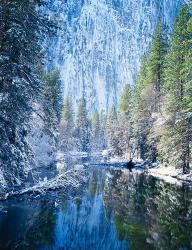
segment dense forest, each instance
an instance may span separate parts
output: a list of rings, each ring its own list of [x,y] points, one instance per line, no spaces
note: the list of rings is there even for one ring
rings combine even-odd
[[[46,55],[44,49],[44,40],[48,37],[53,36],[57,27],[43,11],[44,1],[39,0],[31,1],[9,1],[1,0],[0,15],[1,20],[0,25],[1,34],[0,41],[0,130],[0,166],[1,182],[18,183],[26,178],[26,174],[31,165],[38,165],[38,159],[35,163],[37,147],[46,148],[45,143],[52,145],[49,154],[53,157],[56,150],[69,151],[80,151],[87,152],[100,151],[108,147],[111,155],[127,155],[127,158],[134,157],[156,161],[182,168],[184,173],[189,171],[189,167],[191,160],[192,120],[192,20],[190,9],[186,4],[181,9],[179,15],[175,21],[174,28],[170,34],[161,22],[158,23],[152,42],[151,47],[144,57],[135,84],[125,86],[118,105],[113,105],[107,114],[99,110],[90,113],[86,106],[86,96],[83,92],[77,108],[74,105],[71,97],[65,98],[63,105],[61,80],[57,69],[45,70],[44,64]]]
[[[12,249],[29,250],[34,249],[107,250],[141,250],[192,250],[192,79],[192,0],[178,0],[0,0],[0,249]]]
[[[21,180],[25,180],[27,172],[31,166],[36,164],[34,161],[34,147],[33,142],[38,140],[36,133],[36,126],[40,126],[42,131],[38,136],[41,141],[44,133],[53,135],[57,129],[59,118],[59,108],[61,103],[59,73],[55,70],[47,74],[43,69],[44,59],[43,42],[46,37],[53,34],[56,28],[54,23],[49,21],[47,16],[43,12],[42,6],[46,2],[39,0],[31,1],[27,0],[21,1],[11,1],[1,0],[0,5],[0,104],[0,164],[1,184],[19,184]],[[52,140],[52,144],[55,144],[55,140]]]
[[[83,151],[90,151],[91,149],[109,147],[111,155],[115,155],[140,158],[155,161],[159,161],[165,164],[170,164],[176,167],[182,168],[184,173],[189,172],[189,165],[191,161],[192,133],[192,48],[192,20],[190,10],[188,6],[184,5],[181,9],[178,17],[175,21],[174,28],[170,36],[165,26],[159,21],[153,38],[151,47],[144,57],[134,86],[130,85],[126,85],[120,98],[119,106],[112,106],[107,116],[97,111],[89,118],[90,114],[86,111],[86,101],[83,97],[78,107],[76,122],[75,120],[72,100],[69,98],[65,101],[62,118],[61,129],[62,143],[63,147],[71,147],[78,145],[78,150]]]

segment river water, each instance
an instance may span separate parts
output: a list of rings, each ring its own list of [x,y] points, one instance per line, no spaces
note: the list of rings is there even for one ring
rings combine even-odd
[[[188,250],[192,249],[192,191],[189,186],[184,184],[179,187],[168,184],[156,179],[143,174],[131,173],[127,170],[117,166],[107,166],[98,163],[98,159],[92,158],[88,158],[83,161],[80,159],[73,161],[67,160],[68,167],[72,168],[77,162],[84,165],[86,169],[87,181],[77,189],[70,188],[53,192],[48,192],[41,196],[31,196],[27,195],[19,197],[6,201],[0,203],[0,249],[39,249],[46,250],[53,249],[92,250],[96,249],[101,250],[109,250],[129,249],[142,250],[159,249]]]

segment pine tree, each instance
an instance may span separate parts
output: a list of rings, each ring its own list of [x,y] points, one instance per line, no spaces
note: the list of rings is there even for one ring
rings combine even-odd
[[[116,108],[114,104],[113,106],[112,106],[107,119],[105,129],[106,129],[106,133],[107,143],[110,149],[112,154],[115,155],[122,155],[123,152],[121,147],[120,140],[121,136],[122,137],[121,133],[123,132],[119,129],[119,123]]]
[[[90,147],[90,123],[88,118],[86,106],[86,102],[85,98],[82,98],[79,103],[79,105],[77,113],[76,129],[76,133],[78,148],[78,150],[84,152],[88,152],[91,150]]]
[[[43,99],[42,101],[44,117],[45,128],[46,129],[44,130],[53,135],[58,129],[60,121],[61,116],[62,104],[62,98],[61,87],[60,74],[58,70],[53,70],[49,73],[41,72],[42,78],[43,83],[44,81]]]
[[[145,57],[141,66],[141,68],[135,84],[133,96],[134,101],[133,110],[133,132],[134,140],[133,151],[136,156],[144,159],[148,157],[149,145],[148,146],[147,136],[149,135],[151,124],[151,118],[153,107],[154,101],[154,97],[153,99],[154,94],[152,86],[148,84],[148,65],[149,65],[147,56]]]
[[[103,110],[99,113],[100,121],[100,131],[101,143],[100,147],[101,145],[101,149],[102,149],[106,148],[107,144],[106,139],[105,128],[107,117]]]
[[[129,153],[130,157],[132,156],[132,131],[132,100],[132,89],[130,85],[126,85],[123,90],[123,92],[120,99],[120,103],[119,122],[119,127],[121,132],[120,143],[123,153]]]
[[[98,111],[99,110],[96,110],[92,118],[91,122],[92,138],[92,149],[98,150],[97,149],[101,148],[101,126],[100,115]]]
[[[154,111],[160,111],[161,98],[161,89],[163,85],[163,79],[164,61],[166,53],[167,47],[167,39],[165,31],[165,29],[160,22],[157,26],[152,43],[149,57],[148,74],[148,82],[153,85],[154,93],[155,94],[154,99],[155,100],[154,107]]]
[[[190,18],[187,25],[187,31],[189,35],[190,39],[188,39],[187,43],[188,51],[186,51],[184,67],[185,80],[184,89],[184,93],[185,93],[184,97],[185,107],[185,111],[188,112],[192,111],[192,17],[190,17]]]
[[[51,102],[51,105],[56,114],[56,116],[58,120],[58,122],[60,121],[62,106],[62,93],[60,75],[60,73],[56,68],[49,73],[44,75],[43,80],[45,82],[45,86],[44,90],[45,100],[47,100]]]
[[[29,121],[33,111],[32,107],[34,102],[39,101],[43,92],[43,87],[42,83],[39,79],[36,66],[41,63],[42,53],[41,41],[47,33],[47,20],[45,16],[38,11],[42,1],[38,0],[11,1],[1,0],[0,7],[0,28],[1,32],[0,41],[0,118],[0,162],[1,168],[5,170],[6,179],[10,181],[11,184],[17,180],[17,178],[24,178],[24,168],[30,164],[31,154],[30,148],[26,138],[29,131]]]
[[[65,151],[69,151],[73,149],[74,147],[74,131],[75,127],[74,120],[74,113],[73,109],[72,100],[68,97],[67,97],[64,102],[64,103],[61,120],[60,136],[61,144],[61,148]]]
[[[190,98],[191,64],[190,65],[191,57],[191,40],[192,38],[190,30],[190,23],[191,18],[190,13],[188,8],[185,4],[181,10],[177,19],[174,26],[174,31],[173,36],[171,40],[169,53],[166,58],[165,81],[164,87],[165,99],[165,107],[167,118],[167,126],[161,141],[159,148],[162,158],[166,160],[167,162],[183,168],[183,172],[187,172],[189,170],[191,139],[191,117]],[[163,143],[164,143],[164,147],[162,148]]]
[[[134,127],[134,137],[136,138],[134,147],[139,154],[141,158],[151,158],[152,160],[156,160],[157,154],[157,145],[160,137],[153,133],[154,128],[154,124],[158,116],[157,113],[161,111],[162,96],[162,88],[164,79],[163,74],[164,64],[164,60],[167,48],[166,37],[164,30],[161,24],[158,24],[153,38],[151,48],[149,52],[145,57],[141,66],[141,69],[137,79],[135,88],[134,93],[134,113],[133,117]]]

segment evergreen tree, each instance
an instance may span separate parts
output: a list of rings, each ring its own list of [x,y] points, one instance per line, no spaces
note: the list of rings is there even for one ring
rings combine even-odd
[[[103,112],[98,112],[98,110],[96,110],[93,115],[92,119],[91,120],[91,132],[92,146],[92,150],[101,150],[106,146],[105,131],[105,126],[106,118]]]
[[[107,119],[105,128],[106,130],[107,143],[110,148],[112,154],[115,155],[122,155],[122,150],[120,142],[121,135],[122,131],[119,128],[119,123],[116,108],[114,104],[113,106],[112,106]]]
[[[161,99],[161,89],[163,85],[163,79],[164,79],[163,75],[164,65],[164,61],[167,49],[167,39],[165,31],[165,29],[160,22],[157,26],[153,39],[149,56],[148,67],[148,84],[152,85],[152,86],[154,90],[154,105],[153,110],[157,112],[158,111],[160,111]]]
[[[59,122],[61,117],[62,103],[62,92],[61,85],[60,74],[58,70],[56,68],[49,73],[44,75],[43,80],[45,83],[44,93],[45,97],[45,101],[51,102],[51,107],[47,107],[47,112],[49,108],[52,108],[54,111],[56,115],[58,122]]]
[[[191,96],[190,92],[191,86],[191,40],[192,38],[190,29],[191,17],[188,7],[184,4],[175,23],[173,36],[171,40],[169,53],[166,58],[165,81],[164,88],[165,100],[164,104],[167,117],[167,125],[159,147],[161,157],[169,163],[174,163],[174,165],[183,167],[183,172],[187,172],[189,170],[191,139],[192,130],[191,129]]]
[[[141,158],[151,158],[152,160],[156,160],[157,154],[157,145],[160,139],[158,135],[153,133],[154,128],[154,124],[158,116],[156,113],[162,111],[160,110],[162,100],[161,96],[164,76],[163,78],[164,61],[165,55],[167,49],[166,36],[163,28],[161,24],[158,24],[152,42],[151,48],[149,52],[145,57],[143,61],[139,75],[137,79],[136,84],[134,91],[134,108],[133,106],[134,113],[133,117],[134,127],[134,136],[136,139],[134,145],[134,147]]]
[[[61,140],[61,147],[64,151],[68,151],[73,149],[74,145],[74,126],[75,128],[74,119],[74,113],[73,109],[72,100],[68,97],[67,97],[64,102],[64,103],[61,120],[60,138]]]
[[[29,129],[29,121],[33,111],[32,107],[34,102],[39,101],[42,96],[43,90],[43,86],[38,76],[36,66],[41,61],[42,53],[41,40],[47,32],[47,20],[45,16],[39,13],[39,7],[43,1],[37,0],[9,1],[5,0],[1,0],[0,5],[0,28],[1,32],[0,41],[0,118],[0,167],[5,170],[6,179],[13,183],[19,178],[24,178],[24,169],[29,165],[31,157],[30,148],[26,139]]]
[[[90,123],[88,118],[86,106],[86,102],[85,98],[82,98],[80,101],[77,113],[76,130],[77,143],[78,149],[79,151],[88,152],[91,150],[90,147]]]
[[[147,79],[148,71],[148,59],[149,58],[145,57],[141,66],[141,67],[134,89],[133,97],[134,101],[133,110],[133,130],[134,142],[133,151],[136,156],[142,158],[146,158],[148,157],[147,153],[149,152],[149,147],[147,139],[147,137],[149,134],[151,126],[151,118],[154,100],[153,95],[154,97],[154,94],[153,89],[151,85],[148,85],[148,77]]]
[[[43,83],[44,81],[43,99],[42,101],[44,117],[45,129],[45,131],[51,134],[52,136],[58,129],[59,125],[61,116],[62,102],[61,84],[59,71],[57,70],[53,70],[49,73],[41,72],[42,78]]]
[[[107,117],[103,111],[102,110],[99,114],[100,120],[100,132],[101,142],[102,140],[101,144],[101,148],[104,149],[107,145],[105,132],[105,128]]]
[[[100,115],[98,111],[96,110],[92,118],[91,122],[92,138],[92,149],[98,150],[101,146],[101,126]]]
[[[120,143],[122,150],[125,153],[129,153],[130,157],[132,156],[132,140],[131,142],[132,136],[132,90],[130,85],[126,85],[123,90],[123,92],[120,99],[120,103],[119,122],[119,127],[121,132]]]
[[[185,111],[188,112],[192,111],[192,17],[190,17],[190,18],[187,25],[187,31],[189,35],[190,39],[187,40],[187,46],[188,48],[185,55],[184,72],[185,76],[184,93],[185,93],[184,97],[185,107]]]
[[[96,110],[93,116],[92,123],[92,128],[94,137],[97,137],[100,133],[100,116],[98,111]]]

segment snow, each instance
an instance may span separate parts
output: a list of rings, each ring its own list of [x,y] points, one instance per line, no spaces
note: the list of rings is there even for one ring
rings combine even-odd
[[[107,111],[111,105],[117,103],[122,89],[127,83],[133,84],[136,75],[139,70],[141,59],[148,49],[150,45],[155,27],[160,18],[172,30],[174,20],[184,0],[164,0],[160,1],[154,0],[121,0],[117,1],[113,0],[87,0],[83,1],[69,0],[65,2],[58,0],[49,0],[47,6],[47,13],[56,20],[61,28],[58,32],[55,38],[47,41],[48,47],[46,68],[56,67],[60,69],[62,78],[64,93],[64,97],[69,96],[74,99],[74,106],[77,107],[78,101],[82,96],[82,92],[84,87],[88,103],[88,107],[91,111],[96,108]]]
[[[57,162],[56,167],[56,168],[58,171],[62,171],[64,168],[64,163],[62,162]]]
[[[178,185],[182,185],[183,181],[192,182],[192,174],[184,175],[180,169],[176,169],[175,167],[171,166],[167,166],[167,167],[157,163],[152,164],[152,166],[153,167],[148,170],[149,174],[168,183]]]
[[[84,168],[84,166],[80,164],[78,164],[74,166],[74,170],[78,171],[82,171]]]
[[[63,152],[59,151],[56,156],[56,160],[58,161],[62,161],[65,157],[66,156],[75,157],[82,158],[80,157],[96,156],[100,156],[101,154],[100,150],[99,152],[90,152],[92,153],[84,152],[75,151]]]
[[[135,163],[135,168],[134,166],[133,172],[138,172],[140,173],[145,172],[145,173],[155,177],[168,183],[178,185],[182,185],[183,181],[186,182],[192,183],[192,173],[188,174],[183,174],[181,169],[178,169],[172,166],[165,166],[157,162],[151,163],[148,165],[143,159],[133,158],[133,162]],[[108,159],[108,163],[114,164],[123,163],[127,162],[128,161],[126,157],[125,156],[121,157],[117,156],[113,156]],[[108,156],[109,151],[105,149],[102,153],[103,156]],[[146,170],[145,166],[148,166]]]
[[[110,155],[111,151],[110,149],[106,149],[104,150],[103,150],[101,154],[102,154],[102,156],[106,157]]]
[[[34,155],[35,166],[40,166],[44,165],[45,166],[50,164],[54,161],[56,152],[55,144],[55,140],[54,136],[47,133],[45,133],[44,122],[42,118],[43,118],[43,113],[42,108],[39,104],[35,103],[33,103],[33,109],[35,110],[32,115],[31,130],[31,132],[28,138],[29,144],[31,145]]]
[[[4,178],[2,170],[0,168],[0,189],[1,187],[0,192],[1,190],[2,189],[3,189],[7,187],[7,184]]]
[[[114,163],[123,163],[128,161],[123,157],[115,156],[113,157],[111,157],[108,161],[108,162],[113,164]]]
[[[149,170],[151,174],[157,174],[161,176],[161,175],[166,176],[178,176],[181,172],[181,171],[176,169],[175,167],[169,166],[166,167],[162,165],[155,165],[157,166]]]
[[[83,166],[79,167],[78,166],[74,169],[72,169],[65,172],[56,176],[56,177],[49,180],[45,177],[44,180],[37,184],[31,187],[23,189],[24,190],[13,192],[8,193],[3,197],[0,198],[2,199],[6,199],[15,196],[27,194],[38,195],[36,194],[41,195],[48,191],[61,189],[62,188],[70,187],[77,188],[83,183],[86,181],[85,172],[85,170]]]

